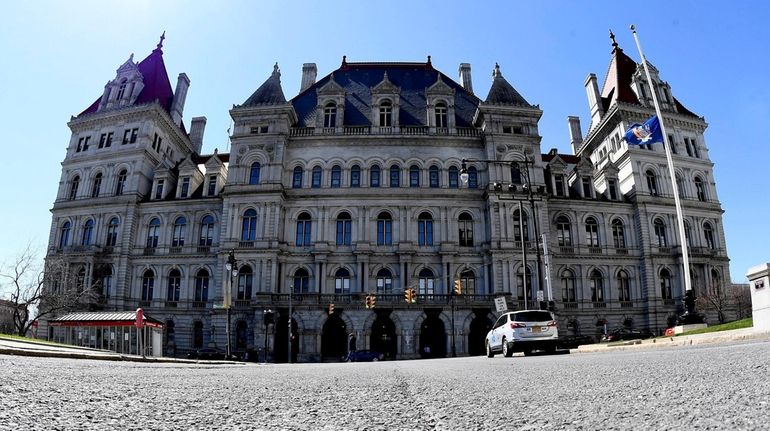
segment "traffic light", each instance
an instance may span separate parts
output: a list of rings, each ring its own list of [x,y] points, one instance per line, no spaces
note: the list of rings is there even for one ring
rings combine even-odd
[[[457,278],[454,282],[454,294],[457,295],[461,295],[462,293],[462,286],[461,279]]]
[[[367,304],[368,302],[367,308],[371,308],[372,309],[375,307],[376,303],[376,296],[374,295],[370,295],[368,296],[367,297]]]
[[[334,305],[335,304],[331,303],[329,305],[328,311],[330,315],[334,313]]]
[[[370,309],[372,306],[372,300],[370,295],[367,295],[365,298],[365,307],[366,309]]]
[[[417,301],[417,292],[412,288],[405,290],[405,301],[408,303],[416,303]]]

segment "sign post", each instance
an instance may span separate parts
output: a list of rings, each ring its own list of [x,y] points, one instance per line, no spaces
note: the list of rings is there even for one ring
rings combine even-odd
[[[142,333],[144,326],[144,314],[142,308],[137,308],[136,313],[136,318],[135,325],[137,329],[138,341],[138,347],[141,355],[144,359],[145,355],[143,345],[143,340]]]

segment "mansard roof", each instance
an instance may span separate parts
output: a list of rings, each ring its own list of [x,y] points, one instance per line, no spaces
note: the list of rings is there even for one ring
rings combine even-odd
[[[502,105],[531,106],[513,87],[502,75],[499,65],[497,63],[493,72],[493,82],[486,99],[485,103],[497,105]]]
[[[281,86],[280,77],[280,71],[277,62],[270,77],[240,106],[259,106],[266,105],[285,104],[286,100]]]
[[[426,110],[427,102],[426,91],[440,80],[454,91],[455,123],[457,127],[470,127],[480,100],[441,72],[434,69],[430,61],[425,63],[377,62],[348,63],[344,58],[341,66],[296,96],[291,101],[298,116],[298,127],[312,126],[309,122],[314,115],[318,102],[317,90],[323,87],[331,80],[345,90],[344,125],[363,126],[371,125],[372,99],[372,90],[384,81],[385,75],[390,83],[400,90],[399,99],[399,124],[403,126],[426,126]]]
[[[164,109],[170,113],[173,100],[173,92],[163,58],[162,45],[162,40],[157,47],[144,59],[137,66],[143,78],[144,87],[133,104],[138,104],[149,103],[157,100]],[[80,115],[96,112],[99,106],[101,99],[100,95],[88,108],[79,114]]]

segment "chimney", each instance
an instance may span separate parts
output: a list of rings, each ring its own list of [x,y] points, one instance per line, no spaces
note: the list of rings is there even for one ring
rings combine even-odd
[[[471,67],[470,63],[461,63],[459,67],[459,75],[461,83],[464,89],[472,94],[473,92],[471,74]]]
[[[177,126],[181,126],[182,122],[182,116],[187,92],[190,84],[190,80],[185,73],[179,73],[178,79],[171,108],[171,115],[174,122]]]
[[[190,138],[193,148],[196,153],[200,154],[202,146],[203,137],[207,119],[204,115],[200,117],[193,117],[191,121],[190,134]]]
[[[604,111],[598,87],[597,78],[595,74],[591,73],[586,79],[584,84],[586,89],[591,115],[591,127],[590,128],[599,123],[604,114]]]
[[[581,128],[580,121],[579,117],[573,116],[568,116],[568,122],[570,131],[571,143],[573,154],[577,154],[577,149],[582,145],[583,141]]]
[[[301,87],[300,92],[304,91],[311,86],[316,82],[317,72],[317,67],[315,63],[303,63],[302,74]]]

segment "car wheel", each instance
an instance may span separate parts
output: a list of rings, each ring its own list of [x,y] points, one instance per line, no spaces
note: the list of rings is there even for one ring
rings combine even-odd
[[[507,340],[504,337],[502,340],[502,352],[505,358],[506,357],[511,357],[513,353],[513,351],[509,348]]]
[[[486,354],[488,358],[493,358],[495,355],[490,346],[489,341],[486,341]]]

